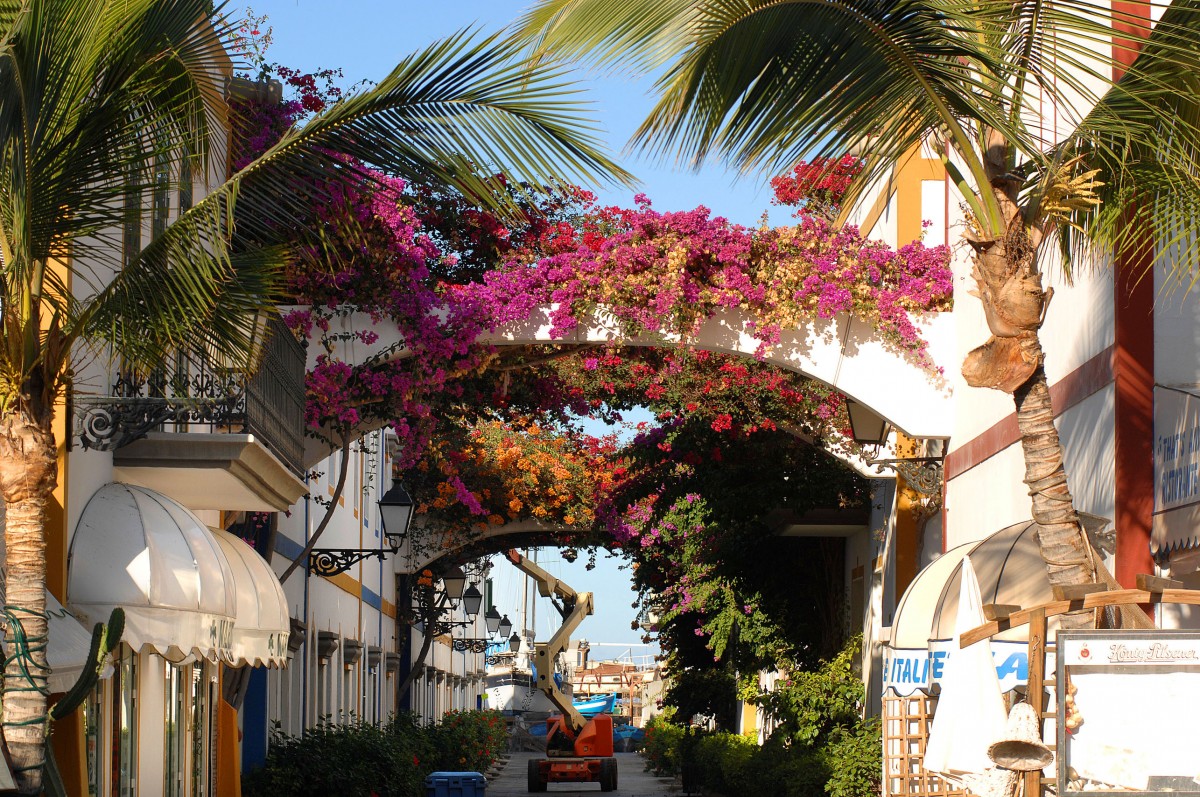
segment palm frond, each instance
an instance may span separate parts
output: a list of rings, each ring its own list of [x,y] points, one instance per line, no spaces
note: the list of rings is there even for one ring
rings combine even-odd
[[[319,177],[328,161],[319,151],[329,149],[360,163],[413,182],[430,182],[453,186],[483,201],[502,201],[486,182],[490,175],[502,170],[514,182],[545,185],[573,179],[589,183],[612,180],[632,185],[632,176],[609,159],[598,139],[599,128],[588,117],[586,104],[577,99],[579,92],[559,64],[530,61],[514,40],[493,35],[478,40],[466,31],[446,39],[404,60],[393,72],[370,91],[345,100],[287,137],[238,176],[242,201],[253,198],[260,186],[273,193],[282,180],[292,185],[303,178]]]
[[[253,313],[273,303],[281,265],[313,244],[312,209],[337,199],[341,184],[373,179],[371,169],[412,180],[450,185],[503,209],[507,198],[492,189],[487,177],[500,170],[516,183],[555,184],[570,178],[632,180],[631,176],[604,155],[561,68],[543,61],[533,65],[513,40],[491,36],[478,41],[464,32],[407,59],[373,89],[340,102],[284,138],[179,218],[97,297],[97,305],[150,308],[159,315],[154,335],[144,334],[118,310],[91,307],[81,318],[88,335],[103,338],[147,362],[198,334],[231,352],[248,347],[251,325],[236,322],[223,326],[209,324],[216,315]],[[161,296],[151,295],[163,279],[172,287]],[[226,296],[203,292],[207,286],[229,292]],[[248,278],[257,293],[242,288]],[[219,341],[217,333],[234,337]]]
[[[1076,160],[1104,183],[1095,191],[1099,206],[1075,208],[1057,232],[1067,270],[1099,251],[1144,255],[1145,263],[1167,262],[1180,285],[1192,286],[1200,274],[1195,264],[1200,261],[1200,4],[1194,0],[1174,3],[1161,17],[1135,63],[1082,120],[1074,135],[1049,153],[1053,160],[1035,191],[1030,210],[1032,216],[1044,215],[1043,198],[1053,164]]]
[[[523,14],[513,26],[517,36],[529,42],[536,55],[552,53],[559,57],[573,59],[586,58],[603,67],[634,74],[654,72],[674,59],[689,41],[692,25],[700,19],[702,4],[689,0],[634,0],[616,4],[608,0],[542,0]]]

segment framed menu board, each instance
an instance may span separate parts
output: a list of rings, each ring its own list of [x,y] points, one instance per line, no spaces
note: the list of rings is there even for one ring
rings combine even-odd
[[[1114,795],[1175,793],[1200,795],[1200,648],[1200,631],[1059,631],[1057,638],[1057,719],[1058,782],[1060,794]]]

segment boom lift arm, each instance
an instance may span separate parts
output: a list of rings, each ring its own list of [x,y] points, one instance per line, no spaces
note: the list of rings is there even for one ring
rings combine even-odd
[[[513,565],[536,581],[540,595],[551,599],[564,622],[547,643],[535,643],[535,664],[537,672],[537,686],[563,715],[565,722],[573,733],[578,734],[588,722],[574,707],[571,699],[563,693],[553,679],[554,668],[559,656],[568,646],[570,635],[586,617],[592,614],[594,609],[592,592],[578,592],[525,557],[516,550],[509,550],[506,555]]]

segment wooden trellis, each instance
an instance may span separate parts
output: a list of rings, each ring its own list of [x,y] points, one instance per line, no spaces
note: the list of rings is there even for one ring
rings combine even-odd
[[[885,696],[883,700],[883,758],[884,774],[883,797],[966,797],[967,793],[938,776],[925,770],[923,764],[925,748],[937,701],[935,697],[916,692],[909,696]]]

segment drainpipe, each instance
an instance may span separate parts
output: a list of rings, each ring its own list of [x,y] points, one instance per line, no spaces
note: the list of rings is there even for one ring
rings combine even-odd
[[[309,679],[310,639],[306,639],[304,647],[304,656],[302,668],[301,715],[301,737],[305,734],[307,727],[307,718],[309,687]],[[305,565],[304,570],[303,595],[303,608],[304,620],[307,625],[305,633],[310,636],[314,624],[309,622],[309,569]],[[311,498],[306,494],[304,501],[304,527],[305,547],[307,547],[311,530],[310,504]],[[306,487],[309,479],[306,475]]]

